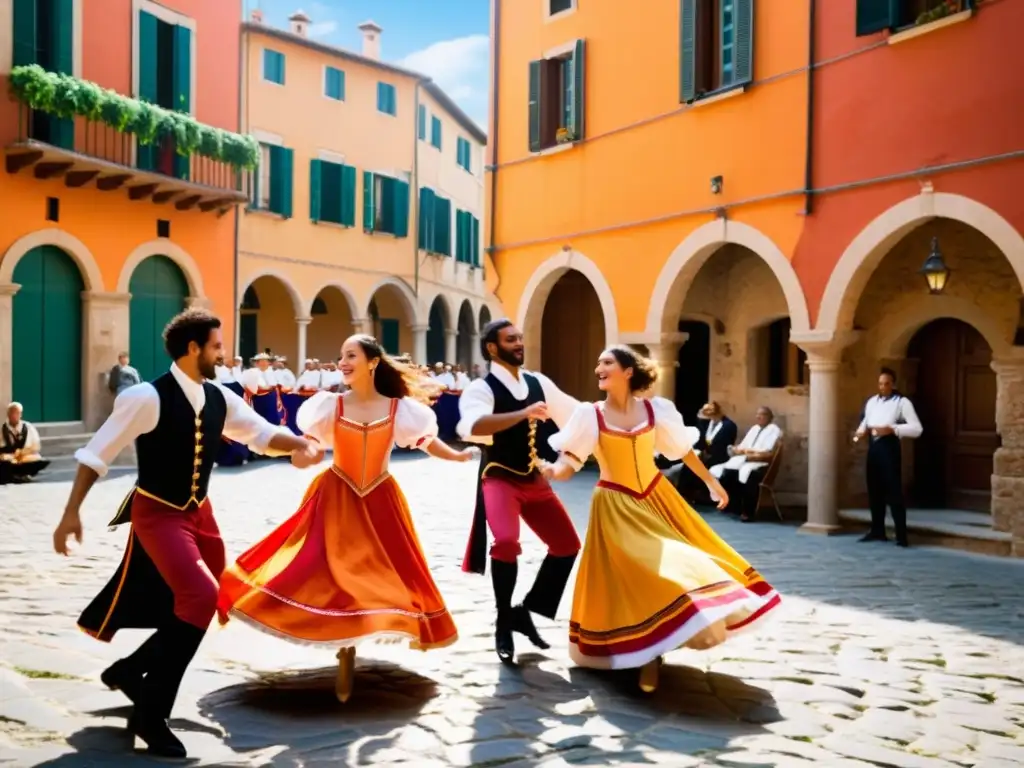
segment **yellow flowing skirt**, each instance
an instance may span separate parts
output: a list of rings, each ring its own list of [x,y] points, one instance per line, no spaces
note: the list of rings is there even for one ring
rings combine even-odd
[[[751,627],[781,603],[774,589],[688,505],[671,484],[659,476],[644,494],[634,494],[620,487],[599,483],[592,500],[590,521],[575,587],[570,624],[570,657],[579,666],[606,669],[637,668],[676,648],[682,647],[704,630],[721,624],[729,634]]]

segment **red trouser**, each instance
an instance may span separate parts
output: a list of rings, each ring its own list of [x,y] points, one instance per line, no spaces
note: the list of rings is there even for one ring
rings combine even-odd
[[[567,512],[547,481],[536,474],[527,479],[514,480],[503,477],[485,477],[482,482],[487,522],[494,538],[489,554],[495,560],[513,563],[521,553],[520,536],[520,518],[527,524],[548,548],[548,554],[555,557],[573,557],[580,551],[581,543]]]
[[[180,511],[137,493],[132,508],[132,524],[139,541],[173,594],[175,615],[183,621],[205,631],[215,616],[220,578],[226,566],[225,548],[208,498],[197,508]]]

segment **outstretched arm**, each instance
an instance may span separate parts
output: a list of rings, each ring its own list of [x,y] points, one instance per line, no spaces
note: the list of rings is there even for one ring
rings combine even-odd
[[[729,500],[727,493],[720,483],[718,479],[713,476],[708,469],[691,448],[683,457],[683,462],[707,487],[719,500],[718,505],[718,509],[723,509],[728,506]]]
[[[462,462],[469,461],[477,455],[477,451],[472,448],[468,448],[463,450],[456,450],[449,446],[444,442],[435,438],[428,443],[425,448],[425,452],[432,456],[449,461]]]

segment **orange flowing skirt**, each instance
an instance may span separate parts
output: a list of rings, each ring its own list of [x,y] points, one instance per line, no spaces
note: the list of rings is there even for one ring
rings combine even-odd
[[[312,481],[298,512],[241,556],[222,576],[217,610],[222,625],[231,615],[261,630],[296,643],[352,646],[364,641],[408,640],[411,648],[424,650],[446,646],[457,641],[457,630],[427,566],[404,496],[395,480],[390,476],[362,498],[331,468]]]

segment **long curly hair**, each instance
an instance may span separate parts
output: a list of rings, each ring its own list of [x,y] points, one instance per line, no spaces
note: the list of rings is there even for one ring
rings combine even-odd
[[[359,344],[368,361],[379,360],[373,375],[374,388],[380,394],[389,398],[397,398],[410,397],[428,405],[439,395],[443,388],[424,376],[412,365],[400,362],[387,354],[377,339],[367,334],[358,334],[349,338]]]
[[[650,388],[658,380],[658,367],[652,360],[641,355],[629,346],[623,345],[614,345],[605,350],[610,353],[624,370],[631,368],[633,373],[629,380],[630,391],[634,393],[643,392]]]

